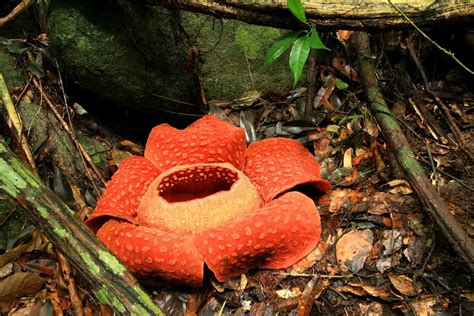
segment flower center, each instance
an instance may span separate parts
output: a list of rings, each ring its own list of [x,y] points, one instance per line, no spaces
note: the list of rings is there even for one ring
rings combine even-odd
[[[163,178],[161,182],[158,186],[159,195],[163,197],[168,203],[189,201],[199,198],[203,198],[222,191],[229,191],[234,183],[238,180],[238,175],[231,170],[216,166],[208,166],[202,167],[189,168],[177,171]]]
[[[157,228],[168,228],[175,231],[198,232],[221,224],[250,212],[261,206],[261,200],[256,188],[247,176],[230,164],[226,163],[215,163],[213,164],[201,164],[177,166],[166,171],[151,183],[147,191],[142,198],[137,211],[138,215],[138,225]]]

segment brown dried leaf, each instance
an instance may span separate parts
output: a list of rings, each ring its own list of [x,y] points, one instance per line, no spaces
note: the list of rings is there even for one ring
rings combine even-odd
[[[308,282],[303,292],[299,301],[298,308],[298,316],[309,316],[311,313],[312,307],[315,301],[327,287],[329,283],[328,279],[322,280],[317,276]]]
[[[373,233],[370,229],[363,230],[351,231],[342,236],[336,244],[336,255],[340,267],[343,272],[351,271],[353,272],[357,272],[363,268],[365,262],[372,248],[373,238]]]
[[[297,273],[301,273],[312,266],[323,257],[327,250],[329,246],[329,244],[323,240],[321,240],[315,249],[312,251],[305,257],[293,265],[292,267]]]
[[[416,288],[412,279],[404,275],[402,275],[388,274],[389,278],[393,286],[402,294],[408,296],[413,296],[418,295],[420,291],[421,290]]]
[[[7,278],[0,280],[0,308],[5,308],[15,299],[23,296],[36,294],[41,288],[46,280],[45,278],[40,277],[40,275],[36,273],[24,272],[20,272],[9,276]]]

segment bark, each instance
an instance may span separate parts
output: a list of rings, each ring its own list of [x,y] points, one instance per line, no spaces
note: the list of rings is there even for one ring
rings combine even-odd
[[[29,213],[36,225],[55,246],[73,265],[89,284],[91,289],[95,296],[101,303],[106,304],[119,314],[148,315],[164,315],[142,288],[134,277],[126,268],[88,228],[75,218],[74,212],[65,205],[55,194],[42,184],[40,180],[12,153],[4,141],[0,137],[0,189],[24,207]]]
[[[411,28],[409,22],[399,14],[397,10],[387,1],[373,0],[357,1],[335,0],[302,0],[309,23],[316,24],[322,29],[330,28],[347,29],[378,29]],[[209,14],[219,17],[241,20],[248,23],[292,29],[303,27],[291,14],[287,8],[287,1],[280,1],[260,0],[256,1],[234,0],[144,0],[148,4]],[[421,0],[417,1],[399,0],[390,1],[398,7],[418,26],[425,26],[440,22],[451,22],[472,24],[474,13],[474,4],[470,1],[461,1],[453,0],[443,1]]]
[[[435,190],[420,164],[416,159],[416,155],[411,149],[407,139],[394,116],[391,113],[380,91],[376,77],[376,70],[372,56],[369,39],[367,33],[361,32],[356,32],[351,39],[358,56],[358,73],[361,79],[367,97],[369,102],[369,106],[373,112],[387,144],[394,154],[399,165],[404,173],[406,178],[416,193],[423,205],[426,211],[449,243],[461,258],[464,259],[469,268],[474,272],[474,243],[461,225],[450,212],[445,202]]]

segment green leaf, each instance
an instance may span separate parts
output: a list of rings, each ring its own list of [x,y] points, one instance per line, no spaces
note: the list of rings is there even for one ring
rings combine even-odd
[[[294,16],[303,23],[307,23],[307,22],[303,5],[302,6],[301,0],[288,0],[287,3],[289,9]]]
[[[307,35],[299,38],[295,41],[290,53],[289,62],[290,68],[294,76],[294,86],[298,81],[302,72],[305,64],[308,58],[310,50],[310,37]]]
[[[277,40],[272,46],[267,53],[265,58],[264,65],[267,65],[271,63],[283,54],[295,40],[302,31],[293,31],[284,35]]]
[[[336,78],[336,84],[335,84],[337,89],[340,90],[345,90],[350,86],[347,83],[342,80],[338,78]]]
[[[320,38],[319,35],[314,26],[311,26],[310,37],[310,47],[316,49],[321,49],[330,50],[330,49],[326,47]]]

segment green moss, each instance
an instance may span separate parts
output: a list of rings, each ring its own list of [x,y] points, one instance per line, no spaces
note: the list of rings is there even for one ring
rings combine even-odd
[[[18,188],[23,189],[27,187],[27,182],[23,180],[8,162],[1,158],[0,159],[0,173],[2,177],[0,181],[0,189],[4,190],[6,193],[12,197],[16,197],[19,192]]]
[[[196,39],[195,45],[199,51],[203,62],[200,66],[200,74],[202,83],[209,98],[235,99],[242,97],[246,92],[257,90],[265,93],[270,91],[283,92],[292,86],[292,75],[288,65],[288,54],[283,56],[268,67],[263,67],[264,58],[268,50],[277,38],[288,31],[273,28],[246,24],[242,22],[233,20],[218,20],[206,15],[182,12],[183,26],[191,39]]]
[[[16,67],[15,63],[14,56],[0,49],[0,71],[3,75],[5,79],[7,86],[10,90],[14,88],[22,85],[22,75],[20,71]]]
[[[257,27],[253,25],[246,24],[242,24],[238,26],[235,35],[235,42],[246,52],[248,60],[255,60],[259,58],[259,56],[265,55],[267,50],[280,35],[280,30],[274,28],[264,27]]]
[[[0,222],[2,223],[0,231],[0,248],[5,249],[9,241],[14,238],[17,238],[21,232],[26,226],[30,225],[30,218],[25,210],[11,199],[5,193],[0,190]]]
[[[53,223],[54,227],[53,228],[53,232],[58,236],[63,239],[67,239],[65,238],[69,237],[69,234],[67,230],[61,227],[57,226],[59,224],[57,223]]]
[[[39,206],[38,205],[37,210],[40,216],[46,219],[48,217],[48,213],[47,209],[41,206]]]
[[[401,159],[401,161],[409,171],[415,174],[420,174],[424,173],[423,169],[419,163],[416,159],[413,152],[410,148],[404,147],[403,147],[399,149],[399,156]]]
[[[121,313],[125,313],[126,310],[125,307],[115,295],[111,292],[110,292],[106,286],[103,286],[98,289],[93,291],[95,297],[103,304],[114,306],[115,310]],[[143,314],[141,315],[147,315],[145,314],[147,313]]]
[[[77,138],[91,158],[94,164],[102,168],[106,168],[107,164],[108,151],[108,147],[99,141],[93,138],[86,136],[81,133],[77,133]]]
[[[155,310],[157,315],[164,315],[161,310],[158,310],[158,309],[154,303],[155,302],[151,301],[149,295],[141,288],[137,286],[138,287],[134,287],[134,290],[136,294],[137,292],[140,301],[148,306],[150,309]],[[142,315],[144,314],[139,314]]]
[[[86,253],[82,253],[81,256],[81,257],[84,261],[93,275],[98,275],[100,271],[100,268],[94,261],[90,256],[90,255]]]
[[[98,254],[100,259],[118,275],[122,275],[126,270],[125,266],[117,260],[118,259],[107,252],[100,250],[99,249]]]
[[[180,36],[181,29],[177,25],[174,12],[158,7],[146,7],[141,4],[132,2],[119,8],[113,0],[98,1],[86,0],[81,1],[67,0],[56,0],[52,2],[48,33],[51,48],[58,58],[63,69],[86,90],[115,105],[142,111],[157,111],[156,108],[176,108],[181,105],[153,95],[160,95],[194,104],[197,89],[194,85],[194,74],[186,70],[187,47],[184,36]]]

